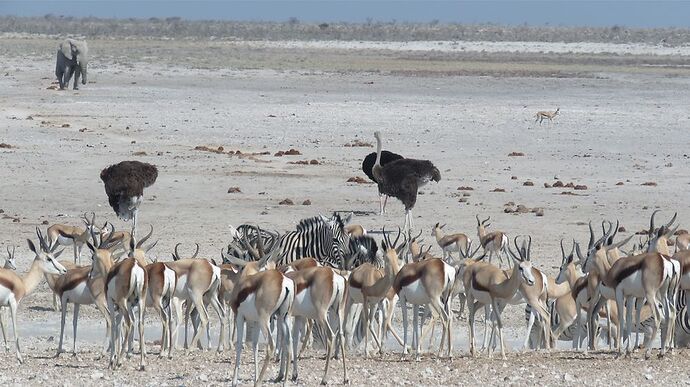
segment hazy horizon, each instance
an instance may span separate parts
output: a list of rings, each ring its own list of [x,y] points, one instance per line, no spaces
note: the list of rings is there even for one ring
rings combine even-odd
[[[200,1],[125,0],[121,1],[73,1],[16,1],[0,1],[0,16],[43,16],[49,14],[57,16],[111,18],[124,18],[179,17],[189,20],[269,21],[283,22],[293,18],[306,22],[365,22],[369,20],[384,22],[429,22],[510,25],[608,27],[616,25],[625,27],[642,28],[677,27],[690,28],[690,2],[664,1],[471,1],[421,1],[417,0],[401,1],[347,1],[343,0],[301,1],[261,1],[204,0]]]

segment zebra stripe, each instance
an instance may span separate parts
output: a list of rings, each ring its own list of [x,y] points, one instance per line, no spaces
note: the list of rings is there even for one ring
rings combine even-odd
[[[280,259],[279,264],[285,265],[290,264],[299,258],[311,257],[325,265],[341,268],[348,248],[349,236],[345,231],[343,221],[337,213],[331,219],[320,216],[301,220],[297,226],[297,230],[286,233],[280,237],[278,248],[280,248]]]

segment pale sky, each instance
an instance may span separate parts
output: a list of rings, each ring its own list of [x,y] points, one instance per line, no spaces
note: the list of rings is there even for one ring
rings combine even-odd
[[[433,20],[462,23],[490,23],[514,25],[526,23],[530,25],[601,26],[652,27],[679,27],[690,28],[690,1],[521,1],[517,0],[471,1],[369,0],[322,0],[318,1],[270,0],[239,1],[229,0],[171,1],[155,0],[123,1],[101,0],[82,1],[66,0],[38,1],[30,0],[10,1],[0,0],[0,15],[39,16],[49,14],[79,17],[93,16],[104,18],[141,18],[177,16],[194,20],[285,21],[291,17],[310,22],[362,22],[370,18],[376,21],[396,21],[428,22]]]

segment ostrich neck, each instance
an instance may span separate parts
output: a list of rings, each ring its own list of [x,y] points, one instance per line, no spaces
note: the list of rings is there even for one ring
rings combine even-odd
[[[496,286],[493,298],[509,299],[513,297],[519,286],[520,280],[519,265],[515,262],[513,269],[511,277],[503,282]]]
[[[37,260],[34,260],[30,268],[30,269],[22,279],[23,285],[24,285],[23,294],[16,300],[19,301],[28,294],[32,293],[44,277],[40,264]]]
[[[382,149],[382,142],[380,138],[381,137],[376,137],[377,145],[377,150],[375,163],[375,167],[378,166],[380,167],[382,165],[380,164]]]

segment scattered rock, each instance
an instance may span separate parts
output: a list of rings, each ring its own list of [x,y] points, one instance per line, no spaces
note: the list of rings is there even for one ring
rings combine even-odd
[[[7,149],[11,149],[16,147],[11,145],[7,143],[2,142],[4,143],[0,143],[0,148]]]
[[[523,184],[523,186],[534,186],[534,183],[531,181],[525,181]]]
[[[353,141],[344,145],[344,147],[373,147],[373,144],[371,143],[362,141],[358,139],[357,139]]]
[[[621,186],[625,184],[621,181],[620,181],[616,183],[616,186]]]
[[[568,188],[574,188],[575,186],[573,182],[570,182],[564,185],[566,186],[563,187]]]
[[[194,150],[200,151],[204,151],[209,152],[220,154],[224,153],[224,149],[221,145],[217,148],[211,148],[207,146],[201,145],[194,147]]]
[[[270,115],[267,115],[267,117],[272,118],[276,118],[277,116],[272,114],[268,114]]]
[[[564,183],[562,181],[559,180],[557,181],[553,184],[554,189],[555,188],[557,188],[564,187]]]
[[[303,205],[307,206],[312,204],[310,200],[308,198],[306,201],[305,199],[302,203],[302,205]]]
[[[458,190],[465,191],[470,191],[475,190],[471,187],[467,186],[460,186],[456,189]]]
[[[644,186],[657,186],[657,183],[655,182],[651,181],[649,182],[645,182],[640,185]]]
[[[511,180],[517,180],[517,176],[511,176]]]
[[[60,126],[63,128],[68,128],[72,126],[68,123],[65,123]]]
[[[13,218],[12,222],[15,223],[19,223],[20,221],[20,219],[18,218]]]
[[[301,155],[301,152],[293,148],[289,149],[289,150],[284,152],[285,155]]]
[[[625,232],[627,231],[625,227],[621,226],[620,226],[618,230],[618,232]]]
[[[275,153],[274,156],[277,157],[281,157],[285,154],[284,153],[283,151],[279,151]]]
[[[506,192],[505,189],[501,188],[496,188],[490,191],[491,192]]]
[[[309,164],[312,165],[318,165],[321,163],[317,160],[315,159],[311,159],[313,160],[309,161]]]
[[[26,117],[26,120],[34,120],[34,118],[33,117],[29,115],[29,116]]]
[[[516,209],[516,212],[521,213],[526,213],[530,212],[529,207],[528,209],[525,205],[519,204]]]
[[[133,156],[145,156],[148,154],[144,151],[137,151],[132,153]]]
[[[83,133],[87,131],[88,130],[86,127],[84,128],[79,129],[79,132]]]
[[[534,210],[536,216],[539,217],[543,217],[544,215],[544,209],[542,208],[538,208],[538,210],[537,208],[535,212]]]
[[[54,85],[52,85],[46,88],[48,90],[57,90],[58,88],[58,86]]]
[[[241,189],[238,187],[230,187],[227,192],[228,193],[241,193]]]
[[[551,184],[545,182],[544,184],[544,188],[552,188]]]
[[[517,157],[524,156],[526,155],[522,152],[512,152],[507,155],[510,157]]]
[[[294,205],[294,203],[291,199],[287,198],[279,202],[279,205]]]
[[[466,192],[462,194],[463,197],[467,197],[471,196],[471,194]]]
[[[589,188],[585,185],[575,185],[574,189],[577,190],[586,190]]]
[[[579,196],[579,195],[573,192],[569,191],[563,191],[559,194],[563,195],[578,196]]]
[[[369,182],[365,179],[359,176],[354,176],[356,177],[352,177],[348,178],[347,183],[365,184]]]
[[[461,198],[460,199],[459,197],[458,202],[462,203],[466,203],[468,200],[467,198],[463,197]]]
[[[43,225],[47,225],[50,223],[46,220],[44,220],[40,223]]]

